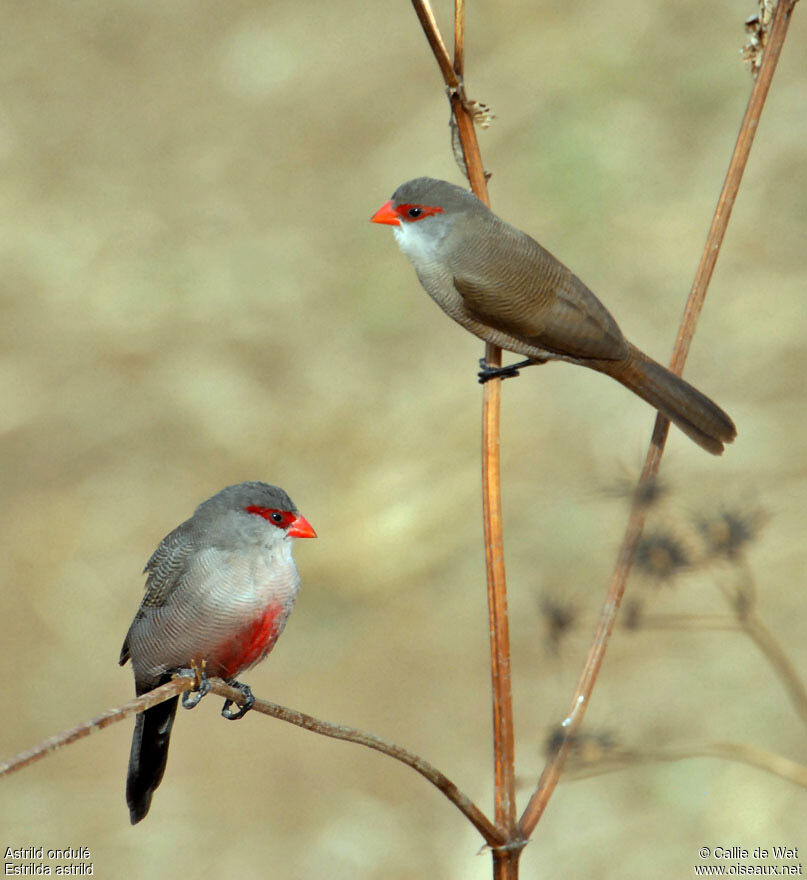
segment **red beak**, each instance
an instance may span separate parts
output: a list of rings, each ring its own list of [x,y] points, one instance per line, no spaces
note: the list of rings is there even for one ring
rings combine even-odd
[[[316,533],[312,527],[302,515],[298,515],[292,522],[287,531],[287,535],[298,538],[313,538],[317,537]]]
[[[381,207],[376,212],[371,218],[371,222],[395,226],[400,225],[400,219],[398,215],[392,207],[392,201],[390,200]]]

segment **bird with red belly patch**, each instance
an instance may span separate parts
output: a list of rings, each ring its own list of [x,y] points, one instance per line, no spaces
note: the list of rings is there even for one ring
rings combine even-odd
[[[124,641],[119,662],[132,661],[137,696],[143,694],[170,680],[173,674],[202,666],[206,674],[222,678],[244,692],[245,705],[234,712],[228,699],[221,710],[225,719],[240,719],[255,701],[248,687],[234,678],[263,659],[272,649],[292,609],[301,582],[292,555],[292,538],[316,538],[315,532],[282,489],[260,482],[246,482],[225,488],[199,506],[192,517],[166,535],[146,565],[146,593]],[[140,821],[148,812],[153,794],[163,778],[178,696],[137,715],[128,770],[126,794],[132,825]],[[193,708],[210,687],[204,678],[199,691],[183,693],[183,707]]]

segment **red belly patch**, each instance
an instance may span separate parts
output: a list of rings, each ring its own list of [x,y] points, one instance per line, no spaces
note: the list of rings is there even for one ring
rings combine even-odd
[[[219,646],[208,659],[208,673],[227,679],[235,677],[239,672],[255,664],[268,654],[277,638],[279,625],[284,615],[284,607],[280,602],[267,607],[263,614]]]

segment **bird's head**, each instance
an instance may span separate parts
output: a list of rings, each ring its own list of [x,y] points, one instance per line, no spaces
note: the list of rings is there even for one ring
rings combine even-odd
[[[420,177],[409,181],[398,187],[391,199],[379,208],[371,218],[372,222],[392,226],[398,243],[402,250],[415,260],[432,256],[443,240],[453,228],[458,219],[482,207],[482,203],[469,191],[444,181],[426,177]]]
[[[265,528],[277,530],[277,537],[302,538],[316,537],[316,533],[306,519],[299,512],[287,494],[278,487],[256,481],[251,481],[227,487],[205,502],[196,510],[196,517],[204,520],[237,515],[239,519],[244,516],[262,521]]]

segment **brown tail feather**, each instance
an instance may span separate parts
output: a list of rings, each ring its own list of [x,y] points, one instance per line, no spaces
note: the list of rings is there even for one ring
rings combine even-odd
[[[595,360],[585,364],[614,378],[657,409],[695,442],[712,454],[718,455],[723,452],[724,444],[733,441],[736,435],[736,428],[730,417],[710,399],[685,381],[631,345],[629,357],[622,361]]]

